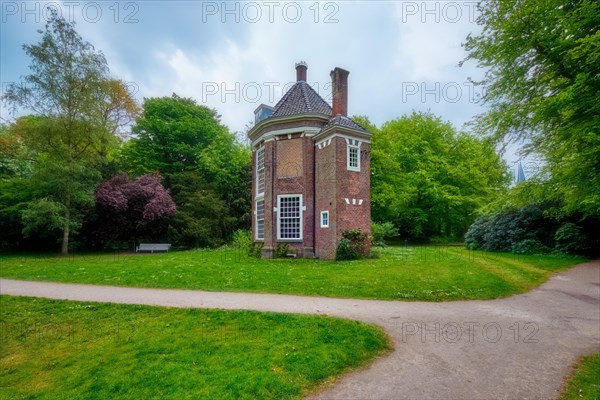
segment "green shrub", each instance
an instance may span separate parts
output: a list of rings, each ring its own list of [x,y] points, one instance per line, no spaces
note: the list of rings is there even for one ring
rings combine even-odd
[[[465,245],[468,249],[472,250],[476,250],[482,248],[485,243],[485,235],[490,228],[492,217],[490,216],[484,216],[477,219],[469,228],[465,235]]]
[[[555,228],[555,222],[550,219],[544,217],[543,210],[536,205],[531,204],[520,208],[511,208],[493,215],[479,218],[470,227],[465,236],[465,245],[470,249],[483,249],[489,251],[511,251],[514,245],[519,243],[528,239],[535,240],[545,245],[553,246],[553,238],[552,234]]]
[[[540,242],[536,239],[526,239],[512,244],[512,252],[516,254],[545,254],[549,253],[551,249]]]
[[[532,205],[528,205],[519,209],[513,209],[497,214],[494,218],[490,229],[484,238],[485,242],[483,248],[489,251],[511,251],[513,244],[529,239],[536,239],[541,242],[544,235],[544,229],[548,228],[549,221],[544,221],[542,210],[538,206]]]
[[[290,252],[288,243],[278,243],[275,252],[275,258],[286,258],[287,256]]]
[[[248,251],[248,255],[251,257],[256,258],[261,258],[262,256],[262,251],[264,244],[263,242],[255,242],[257,243],[253,243]]]
[[[247,253],[250,249],[253,244],[251,231],[242,229],[237,229],[234,233],[232,237],[232,245],[236,248],[240,249],[242,251]]]
[[[260,258],[262,255],[262,249],[264,244],[261,242],[254,243],[252,239],[252,233],[248,230],[239,229],[234,232],[232,239],[232,246],[240,250],[240,252],[254,258]]]
[[[565,223],[557,230],[554,237],[555,241],[555,250],[568,254],[582,254],[586,249],[586,237],[581,231],[580,227],[572,223]]]
[[[371,226],[372,238],[372,243],[374,246],[385,247],[386,245],[386,239],[397,237],[399,233],[397,228],[390,222],[386,222],[382,223],[372,222]]]
[[[349,239],[343,238],[339,242],[336,249],[336,260],[354,260],[360,258],[358,253],[352,244]]]
[[[336,260],[351,260],[369,256],[370,242],[370,238],[368,234],[364,233],[358,228],[357,228],[347,230],[342,233],[342,238],[338,244],[336,250]]]

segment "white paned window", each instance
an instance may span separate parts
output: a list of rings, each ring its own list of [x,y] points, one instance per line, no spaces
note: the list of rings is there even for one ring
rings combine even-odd
[[[264,240],[264,200],[257,200],[256,203],[256,213],[255,236],[256,240]]]
[[[329,227],[329,211],[321,211],[320,215],[321,217],[321,228],[325,228]]]
[[[278,195],[278,203],[277,232],[279,240],[302,240],[302,195]]]
[[[264,146],[256,151],[256,192],[257,196],[259,195],[263,195],[265,190],[265,173],[264,150]]]
[[[353,171],[360,171],[360,157],[359,147],[357,146],[351,145],[347,145],[347,169]]]

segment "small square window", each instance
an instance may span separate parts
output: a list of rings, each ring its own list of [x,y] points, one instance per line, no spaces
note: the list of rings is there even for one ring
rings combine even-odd
[[[360,171],[360,159],[359,146],[349,145],[347,147],[347,169],[353,171]]]
[[[323,211],[320,213],[321,219],[321,228],[328,228],[329,226],[329,211]]]

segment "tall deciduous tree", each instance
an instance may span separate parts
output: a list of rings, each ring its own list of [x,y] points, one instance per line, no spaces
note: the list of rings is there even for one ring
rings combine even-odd
[[[100,120],[100,125],[106,129],[109,134],[102,137],[99,150],[101,158],[106,158],[108,151],[118,139],[126,139],[135,120],[141,113],[141,107],[135,99],[131,89],[125,82],[115,79],[107,79],[101,83],[101,93],[103,97],[96,103],[99,112]]]
[[[419,239],[436,237],[460,239],[476,216],[476,210],[504,190],[508,180],[506,167],[496,153],[492,144],[458,132],[449,124],[430,114],[414,113],[408,116],[384,123],[379,130],[364,118],[356,119],[373,133],[371,149],[371,198],[373,219],[378,222],[392,222],[399,229],[401,236]]]
[[[226,203],[220,195],[214,184],[209,184],[197,173],[190,171],[171,175],[170,182],[174,200],[178,205],[178,211],[170,225],[169,236],[172,241],[179,246],[191,248],[208,247],[215,247],[223,244],[234,229],[238,222],[236,215],[229,211]]]
[[[236,228],[249,226],[251,172],[250,163],[251,158],[249,149],[238,142],[235,136],[219,121],[220,117],[215,110],[197,104],[193,99],[183,98],[174,94],[170,97],[145,99],[142,113],[132,130],[134,137],[123,146],[120,156],[122,167],[133,175],[158,171],[165,177],[165,185],[171,189],[179,209],[171,227],[172,238],[178,244],[184,246],[207,246],[221,244]]]
[[[114,134],[124,121],[123,115],[130,115],[135,111],[129,93],[122,93],[122,84],[109,78],[107,64],[103,54],[81,38],[74,28],[74,24],[68,22],[51,9],[51,17],[47,23],[40,43],[22,46],[31,59],[30,74],[25,77],[23,85],[15,85],[8,88],[3,98],[14,108],[21,108],[33,112],[39,117],[35,124],[29,124],[21,132],[26,146],[39,154],[33,174],[40,186],[39,200],[31,203],[29,209],[23,215],[26,222],[25,233],[44,227],[43,220],[52,219],[52,231],[60,224],[62,235],[62,254],[68,253],[70,233],[81,224],[82,208],[93,205],[93,190],[100,177],[98,166],[111,143],[115,143]]]
[[[483,27],[481,34],[468,36],[465,45],[468,55],[466,61],[474,60],[487,71],[483,82],[477,82],[485,87],[483,100],[490,110],[476,118],[475,127],[480,133],[490,135],[499,141],[516,140],[526,141],[526,152],[540,154],[546,160],[542,182],[552,189],[544,192],[551,200],[562,203],[562,212],[596,216],[600,215],[600,2],[593,0],[525,0],[516,2],[512,0],[488,0],[479,3],[480,15],[477,23]]]
[[[22,132],[28,128],[25,125],[36,123],[30,118],[24,118],[19,120],[20,124],[15,123],[8,126],[4,125],[0,125],[0,181],[7,181],[16,178],[21,178],[28,177],[31,173],[34,161],[37,155],[35,151],[27,146]]]
[[[229,185],[235,168],[241,169],[249,158],[249,152],[244,147],[237,145],[235,137],[220,121],[220,117],[215,110],[197,104],[193,99],[183,98],[174,94],[170,97],[144,99],[143,111],[132,129],[133,139],[126,144],[122,152],[123,168],[135,174],[149,173],[157,170],[166,175],[188,171],[200,171],[209,179],[219,180],[219,184]]]

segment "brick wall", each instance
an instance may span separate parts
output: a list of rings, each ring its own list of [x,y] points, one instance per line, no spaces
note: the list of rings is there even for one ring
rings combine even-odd
[[[362,141],[360,147],[361,167],[359,172],[347,170],[347,144],[345,138],[340,136],[321,139],[320,145],[316,147],[316,196],[315,215],[316,237],[316,251],[319,258],[334,259],[336,247],[344,230],[355,228],[359,228],[364,232],[370,233],[370,148],[369,143]],[[330,216],[329,228],[320,228],[320,211],[329,210]],[[356,139],[361,140],[357,135]]]
[[[274,142],[270,141],[265,143],[259,147],[264,147],[265,177],[264,206],[264,239],[263,253],[268,254],[273,250],[274,237],[272,231],[269,227],[273,225],[273,215],[272,211],[274,206],[273,201],[273,188],[272,184],[274,171]],[[257,197],[256,182],[256,150],[254,148],[252,160],[252,205],[253,209],[252,216],[252,237],[254,241],[261,242],[260,240],[256,240],[256,201]]]
[[[361,165],[360,173],[347,170],[347,144],[344,137],[329,137],[317,147],[311,137],[302,137],[300,133],[280,136],[275,140],[264,142],[265,154],[265,234],[263,252],[264,257],[272,257],[279,241],[277,239],[277,212],[272,211],[277,205],[277,195],[286,194],[302,194],[303,206],[303,239],[299,241],[286,241],[299,257],[317,257],[327,259],[334,259],[336,247],[343,231],[352,228],[359,228],[364,232],[370,233],[370,145],[358,136],[340,132],[361,141],[360,151]],[[321,228],[320,211],[329,211],[329,227]],[[256,171],[253,167],[253,209],[255,208],[256,192]],[[254,212],[252,225],[254,236],[256,229]],[[253,166],[256,166],[256,150],[253,155]]]
[[[277,213],[272,212],[273,222],[271,229],[274,240],[273,248],[277,247],[277,242],[286,243],[301,257],[312,257],[314,250],[314,155],[314,146],[311,138],[294,135],[290,140],[285,136],[280,137],[274,146],[274,158],[278,171],[282,172],[273,178],[273,192],[272,199],[273,207],[277,207],[277,196],[287,194],[301,194],[303,205],[302,219],[303,223],[302,241],[287,240],[277,240]],[[296,174],[285,173],[293,170]],[[303,172],[301,176],[297,175],[299,171]],[[290,152],[291,148],[296,152]]]
[[[290,135],[281,135],[275,140],[264,142],[265,154],[265,234],[263,252],[263,257],[272,257],[278,243],[288,243],[289,247],[300,257],[314,257],[314,143],[310,137],[302,137],[300,133]],[[277,204],[277,196],[285,194],[301,194],[303,206],[302,218],[303,222],[302,240],[277,240],[277,212],[273,211]],[[256,190],[256,148],[253,157],[253,207],[255,210]],[[252,231],[254,237],[256,230],[256,219],[253,211]]]
[[[337,212],[336,191],[337,187],[336,166],[336,145],[326,141],[319,147],[315,146],[316,167],[315,212],[316,256],[320,258],[329,259],[335,258],[336,242]],[[320,211],[329,211],[329,228],[320,228]]]
[[[362,232],[370,234],[371,224],[370,201],[370,144],[363,141],[360,146],[360,172],[347,170],[347,144],[345,139],[341,137],[335,137],[337,155],[336,159],[337,165],[336,199],[338,214],[338,223],[336,227],[336,234],[338,242],[341,237],[342,232],[349,229],[360,228]]]

